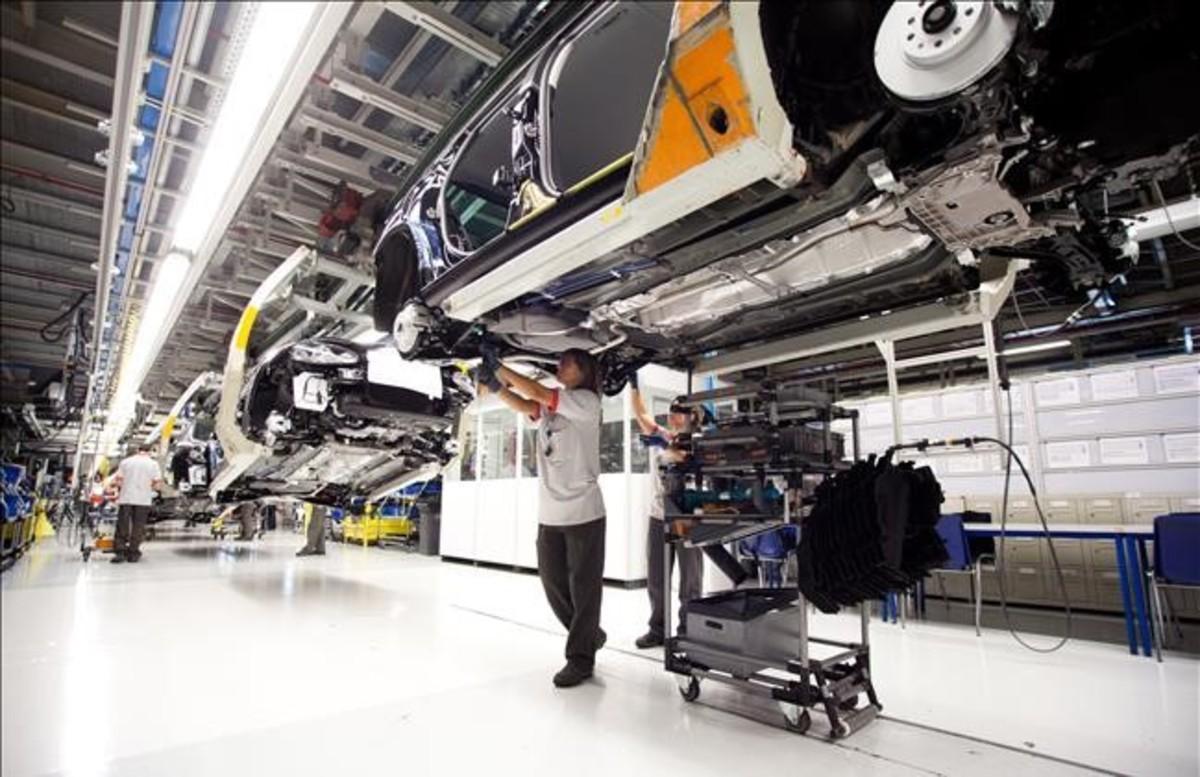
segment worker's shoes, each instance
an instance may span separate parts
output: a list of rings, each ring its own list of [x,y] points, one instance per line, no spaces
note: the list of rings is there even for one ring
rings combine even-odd
[[[607,641],[607,633],[602,629],[598,629],[597,636],[595,642],[595,649],[597,652],[603,648]]]
[[[646,649],[663,646],[665,642],[663,635],[652,632],[648,632],[635,640],[635,646],[639,649]]]
[[[295,555],[298,557],[303,557],[315,555],[325,555],[325,550],[314,550],[306,547],[299,550]]]
[[[110,563],[115,564],[125,563],[126,559],[124,555],[118,554],[113,557],[110,561]]]
[[[562,688],[573,687],[582,683],[593,675],[593,671],[592,667],[569,661],[559,672],[554,675],[553,682],[556,687]]]
[[[126,559],[129,563],[137,563],[140,559],[142,554],[139,552],[132,554],[128,555]]]

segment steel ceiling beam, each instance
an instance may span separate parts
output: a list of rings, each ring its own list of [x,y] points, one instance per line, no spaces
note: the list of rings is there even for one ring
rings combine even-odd
[[[298,152],[287,149],[276,149],[273,155],[275,163],[285,168],[290,168],[331,184],[335,184],[342,180],[369,193],[379,188],[384,184],[374,180],[369,165],[364,161],[327,149],[313,150]]]
[[[47,238],[62,240],[69,243],[75,244],[84,249],[96,250],[100,247],[96,234],[84,234],[12,218],[5,218],[2,223],[6,227],[22,230],[29,234]]]
[[[5,78],[0,78],[0,85],[6,94],[28,103],[35,104],[41,107],[86,118],[97,123],[107,119],[108,115],[102,111],[90,106],[84,105],[71,99],[58,94],[52,93],[25,83]]]
[[[396,92],[375,82],[368,78],[338,66],[334,66],[328,85],[333,90],[364,104],[384,111],[405,121],[433,132],[440,130],[449,120],[449,115],[437,107],[427,102],[414,99]]]
[[[23,154],[41,163],[40,172],[47,172],[57,167],[64,167],[68,170],[96,177],[105,177],[106,173],[104,169],[92,163],[69,157],[65,157],[42,149],[3,139],[0,143],[0,155],[7,161],[11,160],[13,155]]]
[[[115,50],[119,45],[119,41],[111,36],[93,27],[87,23],[71,17],[65,17],[62,21],[62,26],[67,29],[97,41]]]
[[[100,129],[95,123],[69,116],[46,107],[22,101],[7,95],[0,95],[0,103],[12,106],[21,110],[85,131],[94,132],[100,135]]]
[[[356,124],[334,113],[307,106],[298,117],[298,122],[338,136],[381,154],[411,165],[420,157],[421,150],[405,142]]]
[[[115,81],[113,77],[18,41],[5,37],[0,39],[0,50],[7,51],[59,70],[63,72],[101,85],[110,89],[114,89]]]
[[[80,279],[63,278],[61,274],[47,275],[5,265],[0,265],[0,278],[7,277],[10,281],[15,278],[33,282],[37,284],[44,283],[59,287],[65,287],[78,292],[93,290],[93,283]]]
[[[394,0],[385,4],[387,10],[478,59],[490,67],[495,67],[508,52],[507,48],[480,31],[433,3],[419,0]]]
[[[36,205],[59,209],[72,214],[90,218],[100,219],[103,211],[98,207],[65,199],[18,187],[6,187],[5,192],[10,196]]]
[[[74,257],[38,249],[28,248],[5,242],[0,244],[2,248],[3,259],[17,258],[32,262],[36,266],[45,267],[48,262],[53,263],[60,269],[64,266],[79,270],[90,275],[95,271],[90,270],[92,262],[88,258]],[[7,269],[8,265],[3,265]]]

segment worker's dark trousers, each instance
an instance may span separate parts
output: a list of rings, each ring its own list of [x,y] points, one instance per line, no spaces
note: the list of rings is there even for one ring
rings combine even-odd
[[[662,520],[650,517],[647,534],[647,586],[651,607],[649,626],[650,633],[664,637],[664,528]],[[684,619],[683,604],[701,595],[703,567],[701,551],[696,548],[682,548],[672,543],[670,550],[673,562],[677,560],[679,568],[679,596],[680,606],[678,622],[681,632]]]
[[[306,533],[306,548],[313,551],[320,552],[325,552],[325,515],[323,509],[316,508],[310,518]]]
[[[259,521],[258,511],[256,507],[252,502],[241,506],[237,509],[236,514],[240,524],[240,533],[237,540],[252,540],[258,529]]]
[[[114,540],[114,554],[135,558],[140,556],[140,545],[143,540],[151,508],[147,505],[132,505],[124,504],[118,506],[118,515]]]
[[[569,663],[592,668],[599,637],[603,573],[605,554],[605,519],[601,518],[584,524],[569,526],[551,526],[539,524],[537,542],[538,571],[549,603],[557,618],[568,631],[565,654]]]

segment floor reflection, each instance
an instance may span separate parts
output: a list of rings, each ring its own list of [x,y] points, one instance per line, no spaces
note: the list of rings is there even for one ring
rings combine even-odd
[[[248,544],[242,545],[214,544],[198,547],[184,547],[172,548],[172,553],[179,556],[192,559],[232,559],[236,560],[269,557],[273,555],[271,551],[261,547]]]
[[[362,609],[390,608],[396,604],[397,592],[375,585],[319,572],[289,567],[281,572],[250,577],[232,577],[229,584],[238,592],[259,601],[274,602],[282,600],[303,603],[319,601],[323,605],[342,606],[353,605],[355,613],[361,613]]]

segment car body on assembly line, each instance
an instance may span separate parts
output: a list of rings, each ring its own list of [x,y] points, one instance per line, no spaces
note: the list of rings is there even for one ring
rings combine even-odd
[[[481,338],[497,341],[506,355],[538,360],[574,345],[602,354],[608,392],[620,390],[629,371],[648,361],[676,362],[920,304],[960,305],[996,274],[1026,267],[1037,284],[1082,301],[1101,298],[1137,257],[1129,222],[1151,185],[1178,183],[1197,162],[1200,101],[1177,99],[1177,85],[1199,82],[1198,5],[1187,2],[821,2],[732,2],[562,4],[498,69],[410,172],[375,245],[374,326],[391,333],[402,356],[442,363],[477,355]]]
[[[454,424],[462,407],[475,396],[469,377],[457,367],[404,362],[390,344],[372,347],[333,337],[306,337],[269,348],[248,365],[247,348],[259,309],[277,298],[286,297],[294,280],[319,258],[314,250],[300,247],[261,284],[241,316],[220,382],[215,387],[218,399],[205,405],[216,410],[209,422],[220,444],[221,462],[207,489],[217,503],[244,502],[267,497],[285,497],[326,505],[347,505],[355,497],[376,499],[411,481],[428,479],[455,454]]]

